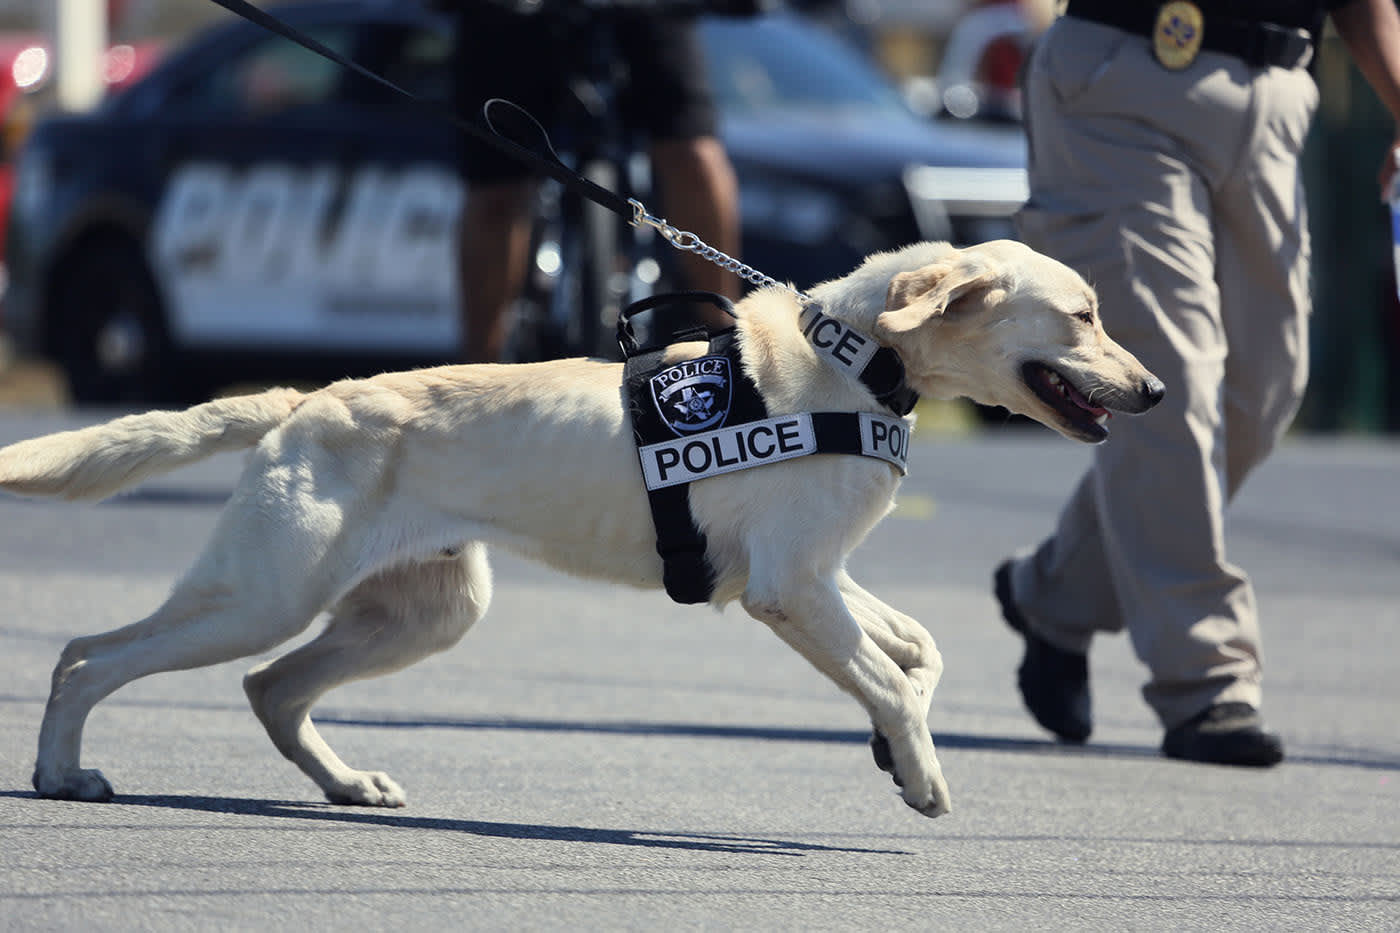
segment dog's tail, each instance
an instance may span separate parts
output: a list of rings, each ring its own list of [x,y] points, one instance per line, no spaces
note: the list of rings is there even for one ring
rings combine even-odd
[[[104,498],[147,479],[222,452],[250,448],[294,411],[305,396],[293,389],[277,388],[261,393],[215,400],[183,411],[156,411],[126,416],[107,423],[19,442],[0,449],[0,488],[22,495],[58,497],[70,500],[92,500]]]

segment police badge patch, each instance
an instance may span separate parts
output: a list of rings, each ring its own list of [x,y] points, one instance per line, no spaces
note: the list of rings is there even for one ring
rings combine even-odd
[[[730,360],[724,356],[707,356],[685,361],[662,370],[651,377],[649,382],[652,399],[662,420],[676,436],[681,437],[724,425],[730,411],[733,393]]]
[[[1189,0],[1174,0],[1163,5],[1159,10],[1153,33],[1153,49],[1155,58],[1168,70],[1180,70],[1186,68],[1196,59],[1202,47],[1205,25],[1201,9]]]

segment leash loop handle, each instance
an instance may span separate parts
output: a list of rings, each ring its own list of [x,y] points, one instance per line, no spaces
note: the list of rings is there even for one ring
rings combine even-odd
[[[512,101],[502,98],[491,98],[482,105],[482,117],[487,128],[496,136],[528,151],[539,158],[561,165],[562,161],[553,147],[546,130],[530,112]],[[510,126],[507,121],[516,121]],[[493,109],[497,115],[493,119]]]

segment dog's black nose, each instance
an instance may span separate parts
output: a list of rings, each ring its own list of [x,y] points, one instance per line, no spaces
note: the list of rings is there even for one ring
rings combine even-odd
[[[1161,380],[1154,376],[1149,375],[1143,382],[1142,393],[1149,407],[1154,406],[1161,401],[1165,393],[1165,385]]]

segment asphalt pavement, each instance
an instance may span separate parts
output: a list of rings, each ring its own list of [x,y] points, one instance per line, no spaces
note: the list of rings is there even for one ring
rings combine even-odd
[[[1089,451],[1035,427],[961,436],[917,435],[901,505],[856,554],[852,572],[878,594],[927,624],[947,662],[929,721],[953,795],[953,813],[930,821],[907,809],[871,761],[862,711],[737,606],[722,613],[671,604],[664,596],[573,580],[500,553],[493,610],[456,648],[397,675],[348,686],[326,696],[314,715],[327,739],[352,766],[388,770],[409,792],[401,810],[334,807],[272,747],[246,706],[239,679],[255,660],[139,680],[100,705],[87,724],[84,765],[102,768],[118,794],[106,805],[37,800],[28,784],[37,730],[54,660],[69,637],[111,629],[150,612],[200,546],[237,476],[239,457],[220,457],[98,506],[0,500],[0,930],[686,930],[1400,930],[1400,443],[1294,438],[1250,481],[1230,515],[1231,558],[1254,575],[1265,623],[1266,715],[1286,739],[1289,761],[1265,772],[1168,762],[1156,752],[1161,732],[1137,693],[1144,675],[1124,637],[1101,638],[1092,656],[1096,733],[1084,748],[1057,746],[1023,713],[1012,682],[1020,645],[999,619],[988,585],[996,561],[1046,532]],[[0,443],[97,419],[99,414],[0,408]]]

